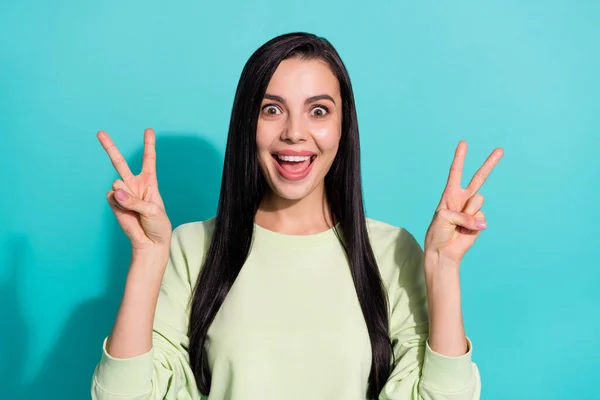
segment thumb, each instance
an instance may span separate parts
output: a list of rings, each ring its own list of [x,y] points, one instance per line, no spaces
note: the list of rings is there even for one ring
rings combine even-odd
[[[488,225],[484,219],[479,219],[472,215],[460,212],[457,212],[446,209],[439,210],[439,216],[446,222],[450,223],[454,225],[463,227],[467,229],[477,231],[485,229]]]
[[[140,199],[129,194],[122,189],[118,189],[115,193],[115,198],[118,202],[121,207],[127,210],[133,211],[147,218],[151,218],[157,215],[159,211],[159,207],[155,203],[144,201]]]

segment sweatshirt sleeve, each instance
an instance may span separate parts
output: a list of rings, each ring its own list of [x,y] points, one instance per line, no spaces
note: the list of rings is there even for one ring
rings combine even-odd
[[[390,334],[395,362],[389,378],[379,396],[379,400],[480,400],[480,378],[478,368],[472,361],[472,343],[468,337],[468,350],[466,354],[456,357],[450,357],[437,353],[431,349],[428,342],[429,330],[427,296],[423,270],[423,251],[413,235],[404,229],[400,229],[393,260],[399,268],[399,279],[394,288],[390,304]]]
[[[150,351],[135,357],[123,359],[115,358],[108,354],[104,343],[101,358],[93,374],[91,392],[93,400],[136,400],[159,399],[171,400],[180,399],[200,399],[194,376],[189,363],[188,347],[189,343],[188,333],[188,304],[191,297],[192,289],[188,264],[191,260],[196,261],[202,259],[184,248],[198,249],[204,241],[198,238],[192,225],[183,225],[174,230],[169,259],[161,284],[156,310],[152,336],[153,344]],[[184,246],[185,241],[190,241],[192,246]]]

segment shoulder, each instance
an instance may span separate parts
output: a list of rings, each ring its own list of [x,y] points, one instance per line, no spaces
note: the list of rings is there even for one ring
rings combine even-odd
[[[394,289],[397,285],[418,279],[418,275],[421,274],[422,265],[423,251],[421,246],[413,234],[403,227],[392,225],[388,223],[367,218],[367,229],[370,241],[380,272],[384,285],[389,289]]]
[[[407,255],[407,252],[413,252],[422,249],[413,234],[403,227],[395,226],[388,223],[367,218],[367,229],[373,250],[379,253],[394,252],[395,256],[402,258]]]
[[[207,220],[201,221],[187,222],[176,227],[173,232],[173,240],[174,244],[178,244],[186,247],[190,244],[194,244],[193,248],[197,248],[199,241],[201,242],[209,240],[214,230],[215,222],[215,217]]]
[[[178,272],[181,279],[186,279],[193,288],[197,279],[206,254],[208,250],[214,229],[215,223],[215,217],[207,220],[188,222],[177,226],[173,231],[170,250],[170,268]]]

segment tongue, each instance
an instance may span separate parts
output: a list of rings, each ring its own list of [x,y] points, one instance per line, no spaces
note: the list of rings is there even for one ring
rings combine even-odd
[[[310,164],[310,160],[305,160],[307,161],[297,162],[279,161],[280,164],[282,168],[283,169],[289,172],[294,173],[298,173],[304,171]]]

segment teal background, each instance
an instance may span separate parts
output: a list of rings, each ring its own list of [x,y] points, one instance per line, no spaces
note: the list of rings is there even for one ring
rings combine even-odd
[[[356,4],[340,0],[273,2],[126,1],[85,2],[58,0],[52,2],[3,0],[0,4],[0,324],[0,375],[3,399],[89,399],[89,381],[119,303],[129,259],[129,243],[120,230],[104,198],[117,176],[94,134],[101,129],[109,132],[136,172],[140,168],[144,127],[156,128],[159,182],[173,224],[210,217],[215,213],[228,123],[234,92],[244,62],[259,45],[277,34],[298,30],[312,31],[331,40],[345,60],[354,84],[361,131],[364,189],[368,216],[408,228],[421,243],[442,190],[456,144],[461,138],[469,142],[464,185],[495,146],[505,148],[505,156],[482,189],[489,226],[462,262],[464,321],[482,374],[482,399],[599,399],[600,346],[598,340],[600,305],[598,246],[600,163],[600,3],[593,1],[386,1]]]

